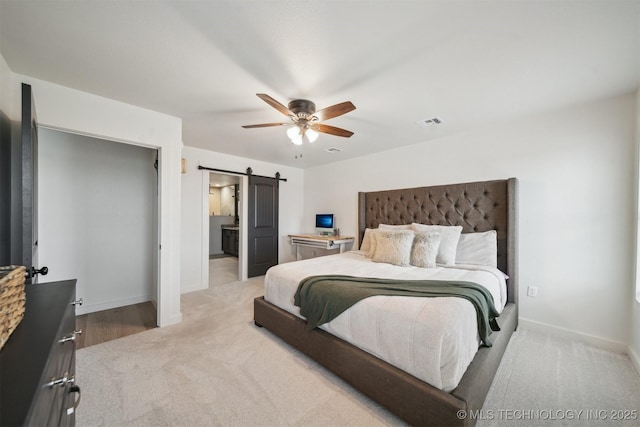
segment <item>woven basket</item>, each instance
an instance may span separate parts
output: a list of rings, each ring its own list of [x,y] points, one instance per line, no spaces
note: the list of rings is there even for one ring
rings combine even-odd
[[[6,267],[0,267],[0,350],[3,347],[12,333],[24,317],[25,307],[25,286],[26,268],[23,266],[10,266]]]

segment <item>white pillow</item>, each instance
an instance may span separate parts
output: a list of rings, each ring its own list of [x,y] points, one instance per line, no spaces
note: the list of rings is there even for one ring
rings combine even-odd
[[[414,233],[409,230],[399,231],[379,230],[375,235],[376,245],[375,252],[372,257],[372,261],[376,262],[387,263],[402,266],[409,266],[410,264],[412,245],[414,237]]]
[[[374,229],[369,229],[369,234],[368,232],[369,237],[368,241],[369,245],[368,253],[365,256],[369,258],[373,258],[377,246],[377,242],[376,237],[378,233],[381,229],[378,228]],[[390,228],[383,230],[390,232],[406,231],[409,229],[400,229],[392,228],[396,226],[386,226]],[[363,246],[364,244],[364,240],[367,235],[367,228],[365,231],[365,237],[363,237]]]
[[[458,264],[468,264],[489,266],[493,267],[497,267],[497,233],[494,229],[486,232],[472,233],[461,234],[458,242],[455,263]]]
[[[412,226],[410,224],[400,225],[379,224],[379,229],[384,230],[413,230]]]
[[[436,259],[441,239],[441,236],[439,232],[422,232],[420,233],[415,233],[411,254],[410,264],[414,266],[425,268],[436,268]]]
[[[462,230],[462,226],[451,226],[429,225],[414,223],[412,225],[415,232],[431,232],[435,231],[441,233],[441,239],[436,260],[437,263],[448,265],[453,265],[456,261],[456,251],[459,238]]]
[[[372,229],[368,228],[366,228],[364,234],[362,242],[360,246],[360,250],[362,251],[369,252],[371,243],[371,237]]]
[[[377,235],[379,231],[378,229],[369,229],[369,249],[367,254],[366,255],[367,258],[372,258],[375,252],[377,244]]]

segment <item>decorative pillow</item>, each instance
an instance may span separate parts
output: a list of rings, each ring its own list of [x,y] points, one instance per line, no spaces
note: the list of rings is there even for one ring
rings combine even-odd
[[[377,245],[377,237],[379,230],[377,229],[370,229],[369,237],[369,250],[366,256],[369,258],[373,258]]]
[[[411,230],[398,231],[380,230],[375,234],[376,246],[375,251],[371,261],[392,264],[400,266],[410,266],[412,244],[414,238],[414,234]]]
[[[441,233],[441,239],[436,260],[437,263],[448,265],[453,265],[456,261],[456,253],[458,241],[462,230],[462,226],[451,226],[429,225],[414,223],[412,225],[415,232],[431,232],[435,231]]]
[[[436,268],[436,259],[441,239],[441,236],[439,232],[421,232],[419,233],[415,233],[411,254],[410,264],[414,266],[425,268]]]
[[[493,267],[497,267],[497,233],[494,229],[486,232],[460,234],[455,260],[455,264],[468,264],[489,266]]]
[[[382,230],[397,230],[395,231],[402,230],[413,230],[412,225],[408,224],[402,225],[379,224],[379,229]]]
[[[375,229],[370,229],[369,238],[369,249],[368,253],[365,257],[373,258],[377,245],[377,241],[376,237],[381,229],[379,227]],[[388,226],[389,228],[382,230],[387,232],[412,231],[412,230],[406,228],[402,228],[396,229],[395,226]],[[404,225],[399,227],[405,227]],[[366,229],[365,232],[366,235]],[[363,239],[364,242],[364,236]]]
[[[364,233],[363,240],[361,244],[360,249],[362,251],[369,252],[370,248],[371,241],[371,234],[373,230],[369,228],[366,228]]]

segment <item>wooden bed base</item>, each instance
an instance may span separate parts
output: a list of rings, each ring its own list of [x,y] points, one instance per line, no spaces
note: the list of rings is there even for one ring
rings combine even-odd
[[[450,393],[444,392],[360,349],[320,329],[305,331],[305,321],[281,309],[259,297],[254,300],[254,320],[257,326],[264,327],[344,380],[362,393],[413,425],[430,426],[474,426],[511,336],[518,324],[517,199],[517,179],[511,178],[507,180],[469,183],[364,193],[359,193],[359,236],[361,241],[366,227],[374,228],[381,224],[409,224],[413,222],[444,225],[463,225],[463,233],[496,230],[498,242],[498,267],[511,277],[507,281],[508,302],[498,319],[501,331],[491,334],[492,347],[480,347],[457,387]]]

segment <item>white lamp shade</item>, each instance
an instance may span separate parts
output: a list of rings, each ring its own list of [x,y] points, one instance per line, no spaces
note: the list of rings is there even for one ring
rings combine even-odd
[[[287,129],[287,134],[289,138],[293,140],[300,132],[300,129],[296,126],[292,126]]]
[[[287,129],[287,135],[295,145],[301,145],[305,142],[312,143],[317,140],[319,133],[311,129],[306,129],[295,125]]]
[[[303,141],[302,140],[302,134],[301,129],[297,126],[292,126],[287,130],[287,134],[291,141],[296,145],[302,145]]]
[[[308,139],[309,142],[312,143],[316,141],[318,137],[319,133],[311,129],[307,129],[305,133],[305,135]]]

